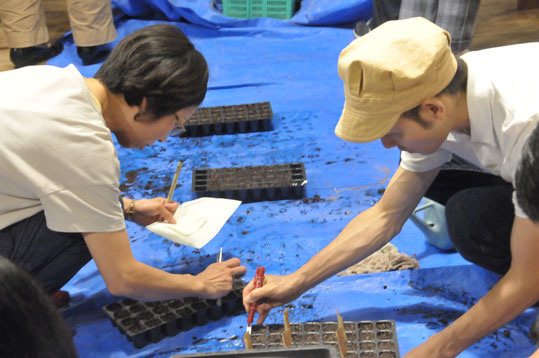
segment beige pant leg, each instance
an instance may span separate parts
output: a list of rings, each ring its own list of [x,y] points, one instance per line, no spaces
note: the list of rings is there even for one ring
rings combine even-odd
[[[40,0],[0,0],[0,16],[1,26],[6,34],[7,45],[11,48],[19,48],[33,46],[45,43],[49,41],[49,35],[46,25],[44,9]]]
[[[114,25],[111,5],[110,0],[67,0],[67,9],[75,43],[78,46],[92,46],[101,45],[113,41],[116,37],[116,30]]]

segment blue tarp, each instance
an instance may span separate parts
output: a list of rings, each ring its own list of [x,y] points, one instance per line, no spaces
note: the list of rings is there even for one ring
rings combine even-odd
[[[252,279],[256,266],[264,265],[269,274],[285,274],[293,272],[332,240],[355,215],[375,204],[398,165],[398,150],[385,150],[380,143],[354,144],[339,140],[333,132],[344,102],[342,84],[337,73],[337,59],[340,52],[354,37],[350,28],[330,26],[370,17],[370,1],[304,0],[298,13],[289,22],[270,19],[237,20],[223,17],[206,1],[152,0],[148,2],[117,0],[114,5],[128,15],[154,19],[144,20],[121,16],[116,19],[119,39],[140,28],[159,22],[171,22],[180,27],[207,59],[210,69],[209,89],[203,107],[270,101],[274,112],[273,130],[265,132],[192,138],[172,138],[143,150],[128,150],[117,146],[122,172],[122,187],[128,197],[140,198],[166,195],[178,160],[185,159],[174,199],[180,201],[192,200],[191,175],[193,168],[259,165],[301,161],[305,163],[308,181],[306,197],[320,196],[320,200],[288,200],[242,204],[215,239],[201,250],[178,246],[136,225],[127,223],[135,258],[143,262],[174,273],[196,273],[215,260],[215,255],[222,245],[226,257],[238,256],[248,268],[246,279]],[[309,291],[292,304],[291,321],[334,320],[337,308],[346,320],[395,319],[400,347],[403,355],[462,314],[494,285],[499,277],[467,262],[456,253],[444,253],[426,243],[421,232],[409,221],[393,242],[401,251],[417,257],[421,266],[419,270],[332,278]],[[120,300],[111,296],[92,260],[65,287],[72,295],[72,304],[63,313],[76,332],[75,341],[81,357],[166,357],[180,353],[241,349],[246,316],[227,318],[179,334],[138,350],[113,326],[101,310],[103,305]],[[524,357],[535,348],[526,335],[537,313],[529,310],[506,326],[467,350],[458,357]],[[100,65],[82,66],[71,36],[66,34],[64,53],[48,63],[60,67],[73,62],[85,76],[92,76]],[[275,309],[266,322],[282,322],[282,309]]]

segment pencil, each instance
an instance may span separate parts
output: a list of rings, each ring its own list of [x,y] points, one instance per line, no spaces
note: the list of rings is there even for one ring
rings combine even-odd
[[[167,197],[166,202],[171,202],[176,186],[179,176],[183,164],[184,163],[180,160],[177,167],[171,186]]]

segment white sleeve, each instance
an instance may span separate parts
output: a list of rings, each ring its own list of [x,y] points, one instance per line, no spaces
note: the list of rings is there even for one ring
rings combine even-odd
[[[40,199],[43,206],[46,219],[47,227],[53,231],[62,232],[108,232],[119,231],[125,229],[125,223],[121,206],[119,200],[120,190],[110,185],[88,185],[61,190],[48,194]]]
[[[431,154],[426,155],[417,153],[411,153],[404,151],[401,152],[401,161],[400,166],[407,170],[414,172],[425,172],[436,168],[441,166],[452,159],[452,154],[448,151],[444,149],[440,148],[435,152]]]

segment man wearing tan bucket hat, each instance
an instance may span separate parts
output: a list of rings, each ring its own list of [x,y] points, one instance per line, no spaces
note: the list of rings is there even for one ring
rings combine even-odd
[[[526,140],[537,125],[539,118],[539,43],[515,45],[468,53],[458,60],[452,53],[449,33],[421,17],[387,22],[353,42],[342,51],[338,64],[339,75],[344,83],[345,105],[334,133],[346,141],[362,143],[379,139],[386,148],[399,147],[402,152],[400,165],[379,202],[353,219],[330,244],[294,273],[286,276],[267,275],[263,288],[253,289],[252,281],[244,290],[244,304],[265,301],[257,306],[263,322],[271,308],[294,300],[311,287],[367,257],[390,241],[400,230],[424,195],[430,193],[446,207],[446,217],[450,235],[455,247],[466,259],[504,276],[475,306],[449,326],[407,354],[407,358],[454,357],[473,343],[508,322],[539,299],[539,224],[532,221],[520,206],[513,189],[515,174]],[[467,165],[477,170],[447,174],[440,170],[455,156]],[[527,178],[532,183],[539,178]]]

